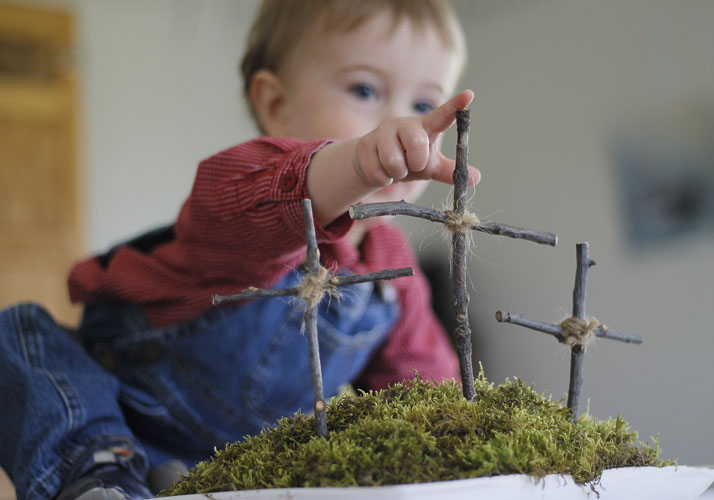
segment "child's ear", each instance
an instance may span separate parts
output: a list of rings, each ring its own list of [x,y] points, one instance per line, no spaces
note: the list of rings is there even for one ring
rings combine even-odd
[[[283,84],[276,74],[268,70],[263,69],[258,71],[254,74],[250,84],[249,93],[251,102],[261,126],[265,131],[267,135],[276,136],[285,135],[285,90]]]

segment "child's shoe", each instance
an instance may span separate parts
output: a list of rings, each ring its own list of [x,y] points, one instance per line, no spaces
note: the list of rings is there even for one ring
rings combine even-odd
[[[67,485],[55,500],[144,500],[154,497],[146,484],[145,480],[137,469],[137,464],[135,459],[133,443],[124,438],[113,438],[96,442],[82,454],[68,477]]]
[[[157,493],[165,489],[171,488],[175,482],[179,480],[183,476],[187,475],[189,470],[183,462],[177,460],[173,460],[160,465],[152,467],[149,471],[146,481],[151,491]]]

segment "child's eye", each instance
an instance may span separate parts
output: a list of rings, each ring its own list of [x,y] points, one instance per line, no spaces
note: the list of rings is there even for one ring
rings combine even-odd
[[[355,96],[359,99],[364,100],[374,99],[377,94],[375,89],[371,86],[367,84],[360,83],[351,86],[349,90]]]
[[[419,101],[413,104],[413,110],[420,114],[427,114],[434,110],[434,105],[427,101]]]

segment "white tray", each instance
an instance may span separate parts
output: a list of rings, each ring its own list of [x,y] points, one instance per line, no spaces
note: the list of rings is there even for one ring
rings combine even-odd
[[[269,489],[187,495],[168,497],[174,500],[342,500],[397,500],[401,499],[418,500],[530,500],[576,500],[581,499],[596,500],[598,496],[589,486],[576,484],[570,476],[550,475],[538,481],[527,475],[508,475],[502,476],[417,484],[374,487],[343,487]],[[599,500],[693,500],[699,497],[714,480],[714,469],[704,467],[672,466],[663,468],[647,467],[612,469],[604,471],[600,482],[594,487],[599,494]]]

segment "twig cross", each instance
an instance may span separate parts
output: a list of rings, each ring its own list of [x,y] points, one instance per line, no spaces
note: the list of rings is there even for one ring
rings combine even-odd
[[[575,283],[573,291],[573,315],[557,325],[542,322],[522,315],[499,311],[495,314],[498,322],[507,322],[516,324],[555,336],[559,342],[571,345],[571,362],[567,406],[570,410],[573,421],[577,421],[580,392],[583,382],[583,359],[586,345],[595,337],[601,337],[627,343],[642,344],[642,337],[635,335],[629,335],[612,330],[592,319],[586,321],[585,305],[588,268],[596,264],[589,256],[589,244],[585,242],[576,245],[576,270]]]
[[[299,297],[306,302],[304,321],[307,331],[313,392],[316,431],[319,436],[326,438],[328,434],[325,414],[326,406],[324,395],[317,326],[317,307],[326,293],[338,287],[373,281],[385,280],[413,275],[413,268],[390,269],[361,275],[333,276],[320,264],[311,201],[307,199],[302,201],[307,244],[306,263],[307,272],[303,281],[299,286],[282,289],[259,289],[251,287],[234,295],[227,296],[213,295],[213,305],[264,297],[279,297],[292,296]],[[309,288],[306,298],[306,284]]]
[[[457,132],[456,166],[453,174],[454,188],[453,211],[445,211],[419,206],[402,201],[353,205],[350,209],[350,214],[353,219],[364,219],[372,217],[390,215],[406,215],[445,224],[452,231],[452,275],[453,285],[452,298],[455,309],[456,321],[453,336],[459,361],[463,392],[467,401],[476,399],[472,361],[471,332],[468,320],[469,295],[466,288],[467,267],[466,262],[467,231],[472,230],[554,246],[557,242],[557,236],[551,233],[542,233],[493,222],[481,222],[473,216],[465,218],[466,196],[469,177],[467,161],[470,118],[469,110],[461,110],[456,112]]]

